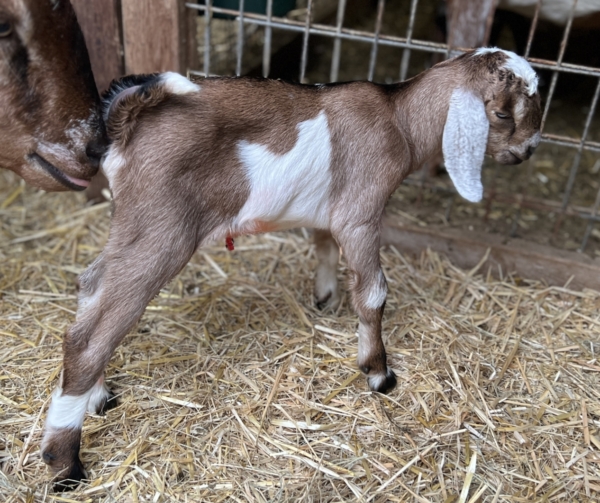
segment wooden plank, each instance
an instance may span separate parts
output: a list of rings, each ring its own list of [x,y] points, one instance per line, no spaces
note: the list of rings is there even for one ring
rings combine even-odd
[[[119,19],[120,13],[120,0],[71,0],[84,35],[97,85],[99,91],[105,90],[113,79],[123,75],[124,69],[123,53]]]
[[[125,67],[127,73],[144,73],[170,71],[174,71],[185,74],[196,51],[195,36],[195,17],[197,13],[185,7],[185,0],[122,0],[123,37],[124,41]]]
[[[519,239],[513,239],[502,236],[443,228],[404,226],[389,218],[384,221],[382,232],[382,246],[393,245],[401,252],[417,255],[428,248],[448,257],[451,262],[465,269],[469,269],[477,265],[490,249],[489,255],[479,271],[486,273],[490,267],[491,272],[497,276],[500,266],[503,275],[514,272],[523,278],[543,281],[550,285],[563,286],[570,280],[568,288],[576,290],[588,288],[600,291],[600,263],[584,254],[560,250]]]

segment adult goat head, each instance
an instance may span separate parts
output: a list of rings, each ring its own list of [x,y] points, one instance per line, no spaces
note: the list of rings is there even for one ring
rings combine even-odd
[[[100,104],[84,39],[72,6],[68,0],[0,0],[0,135],[2,142],[0,153],[0,167],[14,171],[32,185],[50,191],[83,190],[98,170],[100,159],[106,148],[105,130],[100,111]]]

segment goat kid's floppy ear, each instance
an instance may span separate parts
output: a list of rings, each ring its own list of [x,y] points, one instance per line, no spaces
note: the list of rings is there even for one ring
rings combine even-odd
[[[453,91],[450,101],[449,109],[443,133],[442,146],[445,166],[459,194],[470,202],[480,202],[483,196],[483,188],[481,180],[481,170],[487,143],[489,128],[489,122],[486,115],[483,101],[471,92],[462,88],[458,88]]]

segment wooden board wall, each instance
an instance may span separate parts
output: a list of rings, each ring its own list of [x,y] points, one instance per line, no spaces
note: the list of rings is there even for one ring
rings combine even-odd
[[[543,281],[550,285],[561,286],[568,285],[570,289],[579,290],[588,288],[600,291],[600,260],[593,260],[585,254],[561,250],[519,239],[485,233],[480,233],[436,227],[418,227],[401,224],[388,217],[384,220],[381,239],[382,246],[394,245],[399,251],[417,256],[428,248],[444,255],[454,264],[464,269],[470,269],[479,264],[479,273],[486,274],[489,268],[493,275],[497,276],[515,273],[522,278]]]
[[[125,67],[126,73],[143,73],[169,71],[185,73],[187,68],[194,65],[194,56],[196,52],[195,41],[195,18],[198,12],[185,8],[185,0],[153,0],[149,1],[129,0],[122,0],[122,14],[124,41]]]
[[[120,24],[120,0],[71,0],[75,10],[84,35],[97,85],[99,91],[105,90],[112,79],[124,75],[124,65]]]
[[[146,73],[166,71],[174,71],[185,74],[188,68],[197,66],[196,27],[197,11],[185,8],[185,0],[71,0],[84,34],[97,84],[100,91],[106,89],[111,80],[128,73]]]

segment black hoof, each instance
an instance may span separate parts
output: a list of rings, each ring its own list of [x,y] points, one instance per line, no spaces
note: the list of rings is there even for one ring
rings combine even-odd
[[[388,368],[385,375],[379,375],[367,376],[368,383],[371,390],[382,393],[386,393],[392,390],[396,386],[397,382],[396,376],[392,370]]]
[[[328,303],[331,298],[332,294],[330,291],[326,296],[321,299],[315,298],[315,304],[318,310],[323,310],[328,307]]]
[[[118,405],[118,401],[116,395],[111,391],[109,391],[109,395],[102,403],[97,413],[99,415],[105,415],[107,411],[117,407]]]
[[[76,488],[80,483],[83,480],[87,477],[87,475],[80,460],[78,458],[77,461],[70,471],[67,476],[59,475],[60,478],[55,481],[53,485],[53,490],[56,492],[61,492],[70,491]]]

